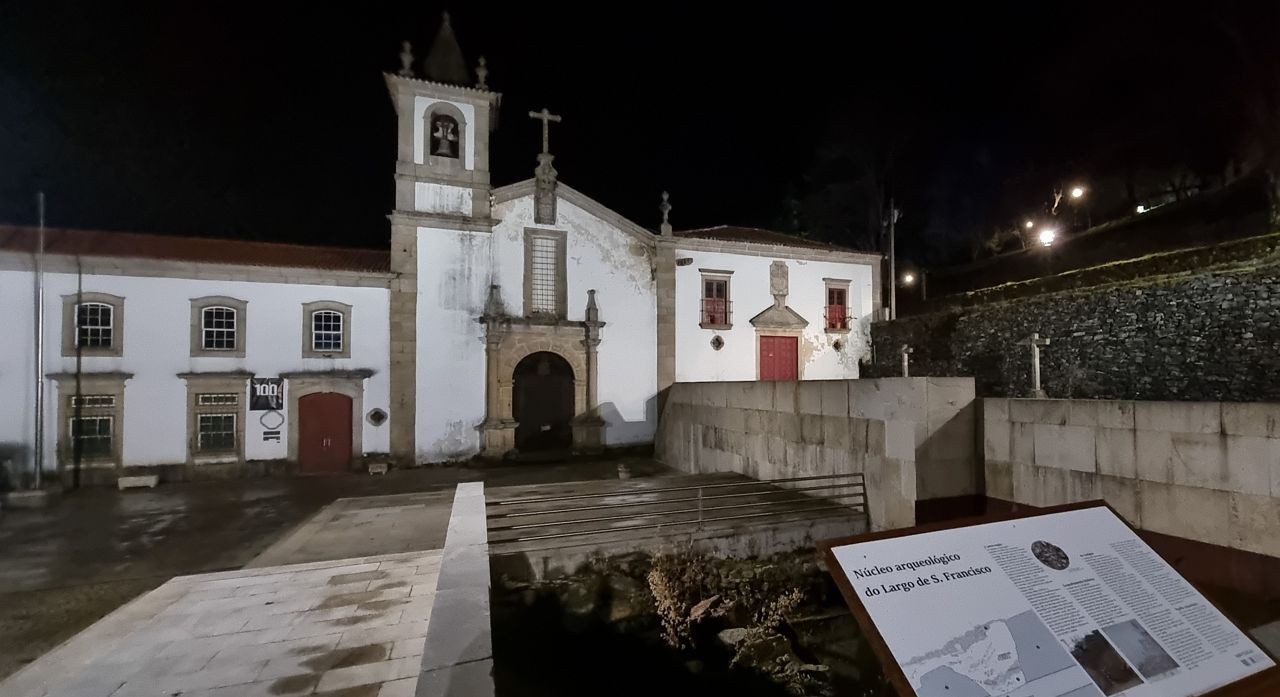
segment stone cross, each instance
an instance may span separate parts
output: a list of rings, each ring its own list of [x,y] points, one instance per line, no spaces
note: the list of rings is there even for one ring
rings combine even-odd
[[[1029,340],[1032,353],[1032,388],[1031,397],[1042,399],[1047,398],[1047,395],[1041,387],[1040,360],[1040,348],[1050,345],[1050,338],[1041,338],[1037,332],[1033,332]]]
[[[902,377],[906,378],[909,377],[909,357],[913,350],[909,345],[904,344],[900,349],[902,372]]]
[[[549,154],[549,126],[550,122],[562,122],[562,116],[552,114],[544,107],[541,111],[537,112],[533,111],[529,112],[529,117],[542,121],[542,154]]]

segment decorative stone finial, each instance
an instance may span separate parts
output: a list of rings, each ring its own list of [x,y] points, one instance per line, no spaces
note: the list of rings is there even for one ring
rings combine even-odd
[[[478,60],[478,64],[476,69],[477,81],[477,88],[482,89],[489,89],[486,81],[488,72],[485,56],[481,55]]]
[[[588,292],[588,299],[585,313],[587,322],[599,322],[599,312],[596,300],[596,290],[590,289]]]
[[[661,195],[662,201],[659,207],[662,214],[662,221],[660,229],[662,236],[672,236],[673,232],[672,227],[669,222],[669,213],[672,207],[669,201],[669,192],[663,191]]]
[[[406,40],[401,42],[401,51],[399,55],[401,66],[398,75],[406,77],[412,77],[414,73],[413,68],[414,57],[411,44],[409,41]]]
[[[442,23],[445,25],[450,25],[450,15],[448,11],[442,11]]]

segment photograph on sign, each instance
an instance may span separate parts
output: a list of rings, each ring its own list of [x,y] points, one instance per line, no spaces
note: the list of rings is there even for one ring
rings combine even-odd
[[[282,378],[263,378],[253,377],[250,383],[250,411],[278,411],[283,409],[284,389]]]
[[[1190,697],[1232,683],[1276,665],[1268,655],[1139,538],[1130,527],[1105,505],[1092,505],[1025,517],[894,536],[878,536],[831,543],[827,555],[851,605],[864,612],[916,697]]]

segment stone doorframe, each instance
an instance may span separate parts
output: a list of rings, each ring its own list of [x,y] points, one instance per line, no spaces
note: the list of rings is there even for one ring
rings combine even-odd
[[[280,377],[286,380],[288,434],[287,455],[289,461],[296,464],[298,460],[299,438],[300,397],[317,393],[338,393],[348,397],[352,400],[351,429],[352,462],[363,455],[362,435],[364,418],[363,407],[364,381],[373,375],[374,371],[369,369],[354,370],[302,371],[281,373]]]
[[[597,390],[598,386],[597,354],[601,329],[605,323],[600,321],[594,290],[589,290],[585,322],[530,317],[522,318],[506,316],[501,302],[499,288],[491,285],[485,312],[478,320],[485,326],[486,374],[486,419],[477,427],[481,432],[481,450],[484,457],[499,458],[515,451],[515,431],[518,424],[513,417],[514,371],[518,363],[530,354],[546,351],[558,355],[569,364],[574,374],[573,450],[581,452],[593,452],[603,448],[605,422],[598,414]]]

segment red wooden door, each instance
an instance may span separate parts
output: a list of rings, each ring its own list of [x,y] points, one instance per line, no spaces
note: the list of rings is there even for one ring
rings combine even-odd
[[[298,458],[300,473],[307,474],[339,473],[349,471],[352,454],[352,399],[339,393],[315,393],[303,396],[299,399]]]
[[[761,336],[759,346],[760,380],[798,380],[798,338],[787,336]]]

